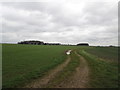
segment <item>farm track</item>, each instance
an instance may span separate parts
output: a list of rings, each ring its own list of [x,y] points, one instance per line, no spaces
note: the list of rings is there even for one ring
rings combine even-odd
[[[76,68],[76,71],[73,76],[69,76],[71,77],[69,78],[65,81],[65,80],[59,84],[54,86],[53,88],[88,88],[89,74],[89,68],[87,62],[84,58],[85,57],[83,57],[76,52],[75,51],[76,56],[78,56],[80,61],[80,65]],[[60,73],[59,72],[63,70],[66,65],[67,67],[67,65],[70,61],[71,59],[69,55],[67,59],[67,60],[58,66],[54,69],[49,71],[48,74],[39,79],[37,79],[30,83],[25,86],[24,88],[42,88],[46,87],[50,82],[51,84],[52,79],[55,78],[56,75]]]
[[[23,88],[42,88],[48,84],[50,80],[52,80],[57,74],[59,72],[62,70],[63,70],[64,67],[67,66],[67,65],[70,61],[70,56],[68,56],[67,60],[64,60],[66,61],[56,67],[55,69],[49,71],[47,75],[46,75],[41,78],[37,79],[30,83],[24,86]]]
[[[62,83],[58,85],[54,88],[87,88],[88,86],[89,76],[88,78],[89,74],[89,70],[87,62],[84,58],[85,57],[80,56],[82,55],[77,54],[77,52],[75,52],[77,56],[79,56],[80,61],[80,65],[76,68],[76,73],[74,73],[74,75],[70,77],[70,79],[66,81],[60,82]]]

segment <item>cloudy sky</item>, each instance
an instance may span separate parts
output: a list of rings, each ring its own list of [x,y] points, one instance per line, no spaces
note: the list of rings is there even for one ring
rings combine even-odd
[[[2,2],[0,6],[3,9],[0,9],[0,13],[2,13],[2,17],[1,15],[2,21],[0,23],[2,26],[2,33],[0,33],[2,37],[2,42],[5,43],[17,43],[18,41],[25,40],[41,40],[45,42],[56,42],[63,43],[76,44],[82,42],[87,42],[91,45],[118,45],[118,3],[117,1],[109,0],[111,2],[102,2],[104,1],[99,2],[94,0],[93,2],[84,1],[76,0],[77,1],[69,0],[64,0],[57,2],[53,1],[55,2],[46,1],[48,2],[43,1],[39,2]]]

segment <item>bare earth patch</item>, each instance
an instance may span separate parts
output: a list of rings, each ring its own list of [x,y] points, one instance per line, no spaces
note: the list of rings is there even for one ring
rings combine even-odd
[[[49,82],[51,80],[56,76],[58,72],[59,72],[69,63],[70,59],[69,55],[66,61],[65,59],[65,62],[59,65],[54,69],[49,71],[48,74],[39,79],[37,79],[23,87],[24,88],[42,88],[46,86]]]

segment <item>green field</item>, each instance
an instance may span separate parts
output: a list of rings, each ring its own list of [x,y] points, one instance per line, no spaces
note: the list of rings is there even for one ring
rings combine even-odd
[[[98,57],[108,60],[114,61],[118,61],[118,48],[116,47],[92,47],[86,50],[87,52],[92,54]]]
[[[79,53],[84,56],[87,61],[88,61],[91,72],[90,73],[90,79],[89,83],[90,87],[101,88],[107,88],[105,87],[112,88],[118,88],[118,81],[119,83],[118,78],[118,64],[115,62],[109,62],[105,60],[101,60],[101,59],[91,54],[90,54],[83,50],[84,51],[80,51]]]
[[[112,88],[118,88],[119,81],[118,76],[120,76],[118,72],[118,47],[89,47],[91,48],[86,48],[79,50],[79,53],[83,56],[85,57],[89,64],[90,69],[91,69],[90,76],[90,80],[89,83],[90,81],[89,85],[92,87],[99,88],[107,88],[105,87]]]
[[[86,58],[87,62],[89,63],[89,67],[91,70],[89,85],[93,87],[117,87],[118,79],[118,63],[116,62],[118,59],[118,48],[110,47],[86,47],[72,46],[68,46],[44,45],[25,45],[7,44],[3,44],[2,47],[2,70],[3,88],[10,87],[20,87],[26,83],[27,83],[39,77],[41,77],[45,75],[47,71],[54,68],[59,64],[63,62],[64,62],[67,57],[67,56],[65,53],[66,50],[71,49],[76,49],[77,52]],[[72,70],[71,65],[70,68],[69,67],[64,70]],[[62,72],[62,74],[65,78],[64,72]],[[109,60],[111,61],[112,59],[112,62],[108,62]],[[102,58],[104,60],[99,60]]]
[[[36,45],[9,45],[6,44],[2,45],[3,52],[1,53],[3,54],[2,57],[3,75],[3,87],[17,87],[15,86],[20,85],[25,82],[29,82],[29,80],[34,79],[43,75],[44,73],[45,72],[54,67],[65,60],[66,57],[65,52],[67,50],[72,47],[60,46],[48,46],[40,45],[42,46]]]

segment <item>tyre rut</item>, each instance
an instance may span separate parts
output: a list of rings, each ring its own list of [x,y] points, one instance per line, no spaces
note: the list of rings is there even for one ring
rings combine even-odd
[[[59,72],[66,66],[68,66],[66,65],[70,62],[70,58],[68,55],[67,61],[66,59],[64,63],[63,61],[63,63],[59,65],[55,68],[54,69],[49,71],[48,74],[39,79],[37,79],[28,84],[23,87],[24,88],[42,88],[48,84],[50,80],[52,80],[57,74]]]
[[[71,76],[69,80],[61,82],[60,84],[55,87],[56,88],[87,88],[88,87],[89,75],[89,68],[87,62],[84,58],[85,57],[83,57],[76,52],[75,52],[77,56],[79,56],[80,61],[80,65],[76,68],[76,71],[73,76]]]

